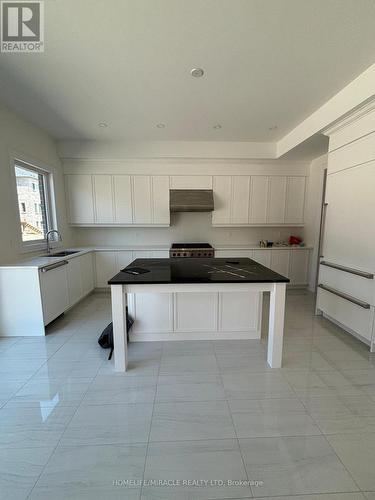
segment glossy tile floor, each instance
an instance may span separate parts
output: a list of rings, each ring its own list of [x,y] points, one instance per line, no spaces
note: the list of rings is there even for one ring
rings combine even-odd
[[[170,500],[263,498],[305,500],[375,500],[375,359],[364,345],[324,320],[313,316],[313,296],[305,291],[288,292],[284,366],[281,370],[270,370],[266,363],[266,341],[231,341],[136,343],[130,345],[130,370],[125,374],[114,374],[112,363],[106,360],[108,353],[97,345],[98,332],[110,321],[110,302],[107,294],[92,295],[51,326],[47,338],[1,338],[0,344],[0,499],[160,499]]]

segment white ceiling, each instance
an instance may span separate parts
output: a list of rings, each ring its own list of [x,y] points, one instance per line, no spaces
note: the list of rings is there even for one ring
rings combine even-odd
[[[11,107],[47,130],[58,139],[150,141],[247,141],[274,142],[283,136],[375,61],[375,39],[374,32],[375,0],[46,0],[45,54],[0,54],[0,98]],[[204,67],[205,77],[198,79],[190,77],[190,70],[195,67]],[[166,123],[165,129],[155,127],[159,122]],[[99,122],[109,123],[107,128],[98,127]],[[214,124],[222,124],[222,129],[214,130]],[[277,124],[277,130],[268,130]]]

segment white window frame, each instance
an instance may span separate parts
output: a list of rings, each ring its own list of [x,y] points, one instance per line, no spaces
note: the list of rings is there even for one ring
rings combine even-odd
[[[28,241],[23,241],[20,222],[20,208],[17,190],[17,183],[16,179],[15,168],[17,165],[36,172],[43,175],[44,185],[44,191],[46,207],[47,230],[54,229],[58,229],[57,223],[55,197],[53,174],[49,167],[48,167],[41,162],[29,158],[24,155],[13,152],[10,155],[10,165],[14,188],[13,190],[15,203],[17,214],[17,232],[19,244],[19,249],[20,253],[37,252],[35,251],[46,250],[46,238]],[[51,241],[51,247],[55,247],[59,246],[60,242]]]

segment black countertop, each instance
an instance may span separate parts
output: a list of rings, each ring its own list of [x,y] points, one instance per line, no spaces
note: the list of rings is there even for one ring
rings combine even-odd
[[[111,279],[108,284],[112,285],[121,284],[165,284],[202,283],[289,283],[289,279],[254,261],[248,258],[166,258],[162,259],[137,259]],[[128,272],[135,268],[148,271],[141,274],[131,274]]]

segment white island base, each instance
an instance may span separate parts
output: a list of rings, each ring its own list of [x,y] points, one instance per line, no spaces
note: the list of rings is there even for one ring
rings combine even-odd
[[[262,293],[270,291],[270,306],[267,362],[273,368],[281,367],[284,320],[286,283],[208,283],[206,284],[155,284],[111,285],[113,329],[114,333],[114,354],[116,371],[125,371],[127,366],[127,330],[125,318],[126,305],[129,305],[129,313],[135,316],[136,321],[130,337],[131,341],[166,340],[248,339],[260,338]],[[154,306],[150,308],[150,297],[156,297],[159,293],[165,297],[160,302],[154,299]],[[212,325],[206,332],[201,322],[203,317],[206,326]],[[142,324],[142,315],[151,330],[147,332],[147,325]],[[147,307],[141,312],[143,296]],[[159,309],[164,302],[163,312]],[[243,317],[242,321],[238,321],[238,316]],[[230,329],[231,319],[234,320]],[[197,310],[194,314],[194,304]],[[248,298],[249,303],[244,302]],[[159,330],[157,326],[159,320]]]

